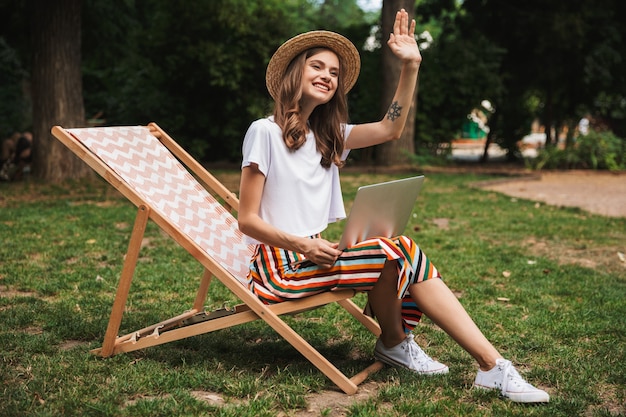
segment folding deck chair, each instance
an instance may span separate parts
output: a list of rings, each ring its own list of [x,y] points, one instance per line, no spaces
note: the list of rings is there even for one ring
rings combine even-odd
[[[270,305],[263,304],[247,287],[246,278],[253,247],[244,243],[233,213],[238,210],[238,199],[195,160],[155,123],[146,126],[67,129],[55,125],[52,130],[53,135],[133,203],[138,209],[116,294],[102,346],[92,352],[103,357],[136,350],[206,333],[259,319],[263,320],[285,339],[342,390],[350,395],[355,393],[359,384],[384,365],[377,361],[351,378],[347,377],[306,341],[279,316],[291,314],[336,302],[342,306],[376,336],[380,335],[380,328],[375,320],[365,314],[351,299],[356,293],[352,289],[328,292],[297,300]],[[149,218],[153,221],[205,267],[192,308],[174,317],[122,336],[118,333],[140,250],[141,243]],[[207,314],[203,308],[213,275],[243,302],[231,309],[221,309]]]

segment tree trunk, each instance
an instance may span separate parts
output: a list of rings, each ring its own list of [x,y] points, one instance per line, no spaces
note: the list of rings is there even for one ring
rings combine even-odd
[[[83,177],[91,174],[91,169],[51,135],[50,130],[54,125],[61,125],[65,127],[83,127],[85,123],[85,115],[82,92],[81,55],[81,42],[82,0],[29,0],[29,8],[31,14],[32,66],[33,139],[34,164],[33,169],[35,176],[45,180],[56,182],[69,178]]]
[[[397,85],[401,68],[401,62],[390,50],[386,44],[389,34],[393,32],[393,26],[397,10],[404,8],[408,13],[411,20],[414,15],[414,0],[383,0],[382,13],[381,39],[382,49],[382,78],[381,113],[385,115],[393,98]],[[417,98],[417,86],[409,109],[408,118],[402,134],[399,140],[386,143],[378,146],[376,154],[376,161],[378,165],[389,166],[408,162],[408,155],[414,153],[415,110]]]

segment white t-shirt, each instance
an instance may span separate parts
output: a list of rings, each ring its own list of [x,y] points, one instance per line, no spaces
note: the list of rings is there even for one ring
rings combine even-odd
[[[339,171],[337,166],[333,164],[327,169],[320,165],[321,153],[317,151],[314,134],[309,133],[304,144],[296,151],[289,150],[283,141],[281,128],[273,121],[273,116],[257,120],[251,124],[244,138],[242,168],[255,163],[266,178],[260,206],[259,216],[268,223],[285,232],[302,237],[311,236],[321,232],[331,223],[346,217],[339,178]],[[344,140],[348,137],[353,125],[345,125]],[[260,243],[255,240],[246,236],[247,243]],[[349,149],[342,156],[343,161],[348,156]]]

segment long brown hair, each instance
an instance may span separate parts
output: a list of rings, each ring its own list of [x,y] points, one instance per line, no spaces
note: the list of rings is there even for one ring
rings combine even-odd
[[[312,48],[302,53],[293,59],[287,67],[284,78],[279,90],[278,98],[275,103],[274,114],[275,122],[281,127],[283,134],[283,139],[288,148],[294,151],[301,147],[306,139],[306,126],[300,118],[302,91],[302,76],[306,59],[324,50],[331,50],[326,48]],[[345,163],[341,159],[344,149],[344,133],[343,124],[347,123],[348,113],[346,95],[341,80],[339,80],[335,93],[329,102],[315,108],[309,118],[309,125],[315,136],[317,150],[322,154],[321,165],[326,168],[330,167],[333,163],[340,167]],[[340,60],[340,78],[342,64]]]

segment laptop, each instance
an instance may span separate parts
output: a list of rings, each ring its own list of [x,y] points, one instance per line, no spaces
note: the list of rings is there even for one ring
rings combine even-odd
[[[359,187],[349,214],[345,222],[344,230],[338,246],[339,251],[362,241],[374,237],[394,237],[402,234],[407,224],[424,181],[424,175]],[[310,260],[305,259],[293,263],[291,267],[296,268],[314,265]]]
[[[339,242],[339,249],[342,250],[357,243],[372,237],[394,237],[400,235],[405,229],[424,181],[424,175],[364,186],[358,188],[352,207],[345,223],[343,234]]]

